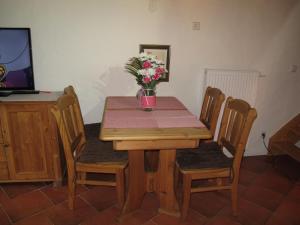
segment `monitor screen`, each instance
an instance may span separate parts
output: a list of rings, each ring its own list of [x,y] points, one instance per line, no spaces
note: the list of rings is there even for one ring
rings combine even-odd
[[[33,69],[32,60],[31,45],[30,28],[0,28],[0,90],[34,90],[34,84]]]

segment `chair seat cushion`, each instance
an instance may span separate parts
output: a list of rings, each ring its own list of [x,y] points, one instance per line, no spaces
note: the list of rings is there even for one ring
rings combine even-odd
[[[233,159],[226,156],[223,152],[220,146],[215,142],[210,142],[206,143],[204,142],[200,144],[198,148],[194,149],[185,149],[179,150],[178,149],[176,158],[177,162],[181,169],[185,170],[189,170],[211,168],[231,168]]]
[[[85,163],[117,163],[117,164],[126,162],[128,158],[127,153],[127,152],[114,151],[112,147],[112,142],[106,142],[98,140],[88,140],[85,148],[80,155],[78,159],[78,162]]]
[[[88,124],[90,125],[85,125],[87,140],[86,146],[79,156],[80,157],[76,160],[79,162],[84,163],[114,163],[119,164],[126,163],[128,158],[128,156],[127,151],[117,151],[113,150],[113,143],[109,141],[102,141],[98,139],[99,132],[100,128],[100,124]]]

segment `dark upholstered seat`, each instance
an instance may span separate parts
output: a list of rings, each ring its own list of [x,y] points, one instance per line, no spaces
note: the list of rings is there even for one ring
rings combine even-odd
[[[223,152],[220,146],[215,142],[202,142],[197,149],[183,150],[181,150],[177,151],[177,156],[176,158],[177,162],[181,169],[187,170],[191,170],[209,168],[224,168],[229,167],[229,169],[232,165],[232,158],[227,157]]]
[[[128,161],[127,151],[114,151],[113,149],[112,142],[105,141],[100,141],[98,138],[100,128],[100,124],[90,124],[85,126],[86,134],[88,138],[87,137],[87,142],[85,147],[85,151],[82,151],[77,160],[77,162],[86,163],[95,163],[97,164],[106,163],[113,164],[124,163]]]
[[[86,146],[86,150],[81,153],[77,161],[79,162],[90,163],[98,163],[96,164],[108,162],[110,163],[126,162],[128,158],[127,157],[127,152],[122,152],[114,151],[112,148],[112,142],[104,142],[100,141],[96,142],[96,141],[87,140]]]

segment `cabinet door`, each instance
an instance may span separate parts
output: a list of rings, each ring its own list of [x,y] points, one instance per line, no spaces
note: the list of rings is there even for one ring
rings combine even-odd
[[[53,176],[52,162],[53,162],[51,150],[51,142],[49,132],[49,114],[47,104],[7,104],[5,108],[5,117],[6,125],[5,124],[7,144],[6,151],[10,178],[20,180],[49,178]]]
[[[9,176],[8,175],[8,171],[6,155],[5,150],[6,144],[4,139],[3,138],[2,121],[1,122],[2,116],[2,108],[0,105],[0,180],[7,180]]]

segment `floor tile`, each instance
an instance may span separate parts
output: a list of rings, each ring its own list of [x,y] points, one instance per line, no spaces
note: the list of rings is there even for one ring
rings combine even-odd
[[[37,214],[39,215],[35,215],[33,216],[27,217],[21,220],[14,224],[15,225],[53,225],[53,223],[49,218],[49,217],[44,214]]]
[[[264,171],[272,166],[270,158],[266,156],[250,156],[248,157],[244,157],[242,162],[241,164],[241,168],[244,169],[260,174],[260,173],[264,172]]]
[[[0,195],[1,201],[3,208],[6,212],[12,221],[15,222],[25,217],[30,216],[40,211],[52,206],[52,204],[48,198],[42,193],[39,191],[33,191],[18,196],[14,198],[10,199],[9,198],[4,201],[3,200],[3,196],[1,197]]]
[[[75,207],[73,211],[68,208],[67,201],[60,204],[54,206],[46,210],[46,214],[55,225],[71,225],[78,224],[94,216],[98,213],[97,210],[92,207],[84,201],[78,197],[75,200]]]
[[[277,173],[273,170],[269,170],[267,171],[266,171],[262,174],[255,180],[254,185],[260,186],[263,187],[268,188],[279,193],[284,194],[288,193],[291,189],[293,185],[293,182],[287,178]]]
[[[185,221],[181,221],[180,218],[172,217],[174,216],[169,216],[164,214],[160,214],[153,218],[152,221],[159,225],[202,225],[202,224],[204,225],[207,220],[207,218],[201,215],[197,212],[194,210],[190,209],[188,213],[187,217]]]
[[[46,186],[46,183],[40,182],[36,183],[12,183],[2,184],[1,187],[7,195],[11,198],[13,198],[21,194],[24,194],[38,189],[44,186]]]
[[[0,205],[4,206],[3,205],[7,203],[5,202],[10,202],[11,200],[4,191],[3,189],[0,189]]]
[[[212,217],[218,213],[222,208],[229,204],[229,200],[218,195],[214,192],[205,192],[201,193],[193,193],[191,196],[190,207],[198,212],[202,215],[208,217]]]
[[[256,173],[249,170],[243,169],[241,169],[240,172],[239,183],[245,186],[247,186],[254,182],[254,180],[260,175]]]
[[[299,174],[300,168],[300,163],[289,156],[287,155],[283,155],[279,157],[275,157],[273,165],[273,168],[280,174],[287,177],[292,180],[299,180],[300,178],[300,172]]]
[[[268,219],[271,216],[272,212],[263,207],[248,201],[241,198],[240,198],[238,202],[238,214],[236,217],[232,215],[232,210],[230,205],[227,206],[220,211],[217,216],[227,216],[243,225],[263,225]]]
[[[282,203],[277,209],[269,220],[268,219],[267,225],[296,225],[300,224],[300,203],[298,200],[292,199],[285,199]]]
[[[155,215],[156,217],[157,213],[152,211],[140,209],[132,213],[123,217],[119,224],[120,225],[140,225],[145,223],[149,220],[151,220]]]
[[[158,211],[159,204],[158,200],[155,195],[156,194],[150,193],[145,195],[143,202],[141,206],[141,209],[126,216],[125,216],[120,224],[137,224],[144,223],[148,220],[157,215]],[[90,220],[83,222],[83,225],[86,224],[100,224],[96,222],[99,221],[105,221],[105,224],[115,224],[119,220],[119,216],[121,212],[116,206],[112,206],[110,211],[105,210],[98,213],[98,215],[94,217],[96,218],[91,218]],[[108,216],[111,218],[107,220],[105,218]],[[115,196],[112,198],[115,199]]]
[[[284,195],[281,194],[272,190],[257,186],[251,186],[244,192],[243,197],[249,201],[250,201],[266,208],[272,211],[275,210],[280,203],[284,196]]]
[[[223,197],[229,200],[230,202],[231,200],[231,191],[229,190],[222,190],[214,192],[215,194]],[[248,187],[241,184],[238,184],[238,195],[239,197],[243,195],[243,194],[248,188]]]
[[[81,198],[88,202],[99,211],[103,210],[109,207],[111,207],[117,203],[116,189],[113,187],[98,186],[91,189],[87,192],[80,193]]]
[[[204,225],[241,225],[240,223],[235,220],[231,217],[225,216],[221,216],[219,217],[215,217],[213,218]]]
[[[121,211],[117,208],[116,207],[112,207],[98,213],[94,216],[82,222],[81,225],[97,225],[101,224],[110,225],[116,224],[118,223],[117,219]]]
[[[58,187],[53,187],[52,185],[48,185],[41,189],[41,191],[47,195],[50,200],[55,204],[57,204],[67,200],[68,198],[68,188],[66,185]],[[77,185],[76,188],[76,194],[79,194],[89,190],[88,189],[88,188],[82,185]]]
[[[158,225],[151,220],[147,222],[142,225]]]
[[[5,211],[0,207],[0,224],[3,225],[9,225],[10,223],[9,219]]]
[[[300,181],[299,181],[295,183],[293,187],[290,191],[287,196],[287,198],[292,199],[296,201],[300,202]]]

